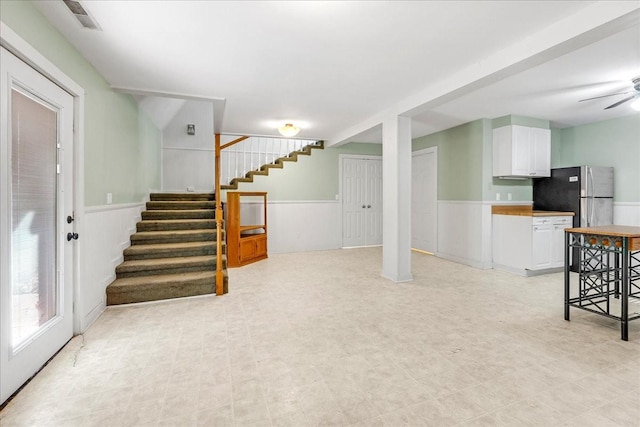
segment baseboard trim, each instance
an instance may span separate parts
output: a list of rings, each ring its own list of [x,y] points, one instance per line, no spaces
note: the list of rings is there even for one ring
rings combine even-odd
[[[559,273],[564,271],[564,267],[560,267],[537,270],[522,269],[504,265],[500,264],[494,264],[493,267],[494,269],[511,273],[526,277],[533,277],[548,274]]]
[[[472,267],[480,269],[489,269],[492,267],[486,265],[480,261],[472,260],[441,252],[436,252],[436,256],[444,259]]]

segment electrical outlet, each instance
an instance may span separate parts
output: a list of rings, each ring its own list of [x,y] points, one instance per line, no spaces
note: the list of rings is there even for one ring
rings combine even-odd
[[[511,201],[512,199],[512,193],[508,193],[507,197],[508,195],[508,200]]]
[[[189,192],[193,192],[195,191],[195,187],[193,186],[187,186],[187,191]]]
[[[106,203],[108,204],[112,204],[112,193],[107,193]]]
[[[500,201],[501,198],[500,193],[496,193],[496,201]]]

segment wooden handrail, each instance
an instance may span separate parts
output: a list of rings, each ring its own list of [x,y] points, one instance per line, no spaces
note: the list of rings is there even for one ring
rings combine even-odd
[[[219,296],[224,294],[224,278],[222,266],[222,227],[223,215],[220,190],[220,155],[221,151],[220,140],[220,134],[216,133],[215,136],[215,209],[216,235],[216,283],[215,287],[216,295]]]
[[[225,144],[220,147],[220,150],[222,150],[228,147],[236,144],[244,140],[249,138],[249,136],[242,136],[230,142]],[[217,134],[217,135],[219,139],[219,134]]]

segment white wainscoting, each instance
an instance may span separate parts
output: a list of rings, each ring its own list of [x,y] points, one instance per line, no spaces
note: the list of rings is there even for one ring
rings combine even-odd
[[[123,250],[130,245],[130,236],[136,232],[136,223],[141,219],[141,212],[145,207],[145,203],[133,203],[131,204],[110,205],[86,208],[83,217],[83,236],[80,236],[80,261],[79,302],[80,330],[85,331],[98,317],[104,310],[106,306],[106,296],[105,289],[115,278],[115,268],[123,259]]]
[[[636,227],[640,226],[640,202],[614,202],[613,211],[614,220],[614,224],[619,225],[636,226]]]
[[[341,208],[340,202],[336,201],[268,201],[268,253],[283,253],[335,249],[340,248],[342,243]]]
[[[122,252],[130,243],[130,235],[134,233],[136,222],[140,220],[140,213],[145,207],[144,203],[113,205],[86,208],[84,214],[80,250],[80,327],[83,332],[105,309],[105,288],[115,277],[115,268],[122,260]],[[342,244],[341,205],[339,201],[277,201],[268,203],[268,249],[271,254],[280,253],[338,249]],[[451,201],[439,200],[438,205],[438,245],[437,256],[477,268],[486,269],[492,266],[491,227],[491,206],[497,202]],[[614,203],[614,220],[615,224],[640,226],[640,203]]]
[[[436,255],[442,258],[457,262],[477,268],[486,269],[492,268],[491,209],[492,202],[472,201],[448,201],[438,200],[438,245]]]

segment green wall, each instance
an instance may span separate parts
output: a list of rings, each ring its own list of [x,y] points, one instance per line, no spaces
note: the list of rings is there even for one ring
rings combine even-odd
[[[506,180],[492,177],[492,133],[493,125],[491,120],[482,119],[429,135],[414,139],[412,149],[414,151],[436,146],[438,150],[438,200],[475,201],[494,201],[499,192],[501,200],[506,200],[510,193],[513,201],[531,201],[531,180]]]
[[[0,19],[21,37],[85,90],[85,137],[84,144],[85,206],[105,205],[107,193],[113,193],[113,203],[141,202],[150,189],[160,189],[160,176],[159,163],[161,135],[144,113],[138,109],[136,102],[131,96],[114,92],[109,85],[93,67],[46,19],[31,2],[1,0],[0,5]]]
[[[501,201],[507,201],[510,193],[511,201],[532,201],[532,183],[531,179],[519,180],[492,178],[492,129],[511,124],[549,128],[549,121],[517,116],[507,116],[492,120],[482,119],[413,140],[413,151],[438,146],[438,200],[495,201],[498,193]],[[563,129],[551,128],[551,168],[588,164],[595,166],[613,166],[615,170],[615,202],[640,202],[640,114],[634,114],[626,117]]]
[[[382,156],[382,144],[350,143],[337,148],[314,149],[310,156],[299,156],[297,162],[286,162],[283,169],[271,168],[268,176],[254,176],[254,183],[241,183],[237,191],[267,191],[269,201],[301,201],[334,200],[339,193],[339,158],[340,154],[348,154]]]
[[[438,150],[438,200],[482,200],[483,131],[483,121],[479,120],[413,140],[412,151],[436,146]]]
[[[583,165],[600,166],[614,166],[614,201],[619,202],[640,202],[640,113],[634,113],[633,115],[559,130],[552,140],[552,167],[562,167]]]

